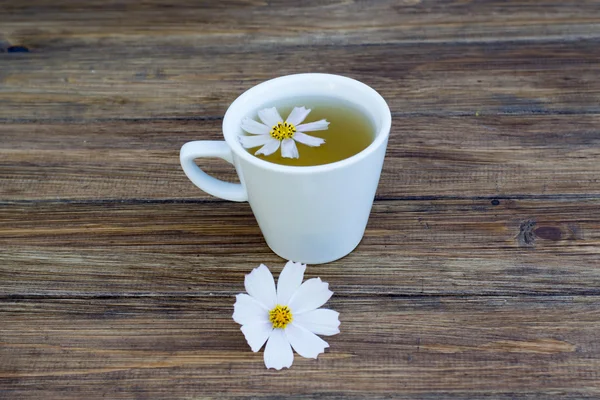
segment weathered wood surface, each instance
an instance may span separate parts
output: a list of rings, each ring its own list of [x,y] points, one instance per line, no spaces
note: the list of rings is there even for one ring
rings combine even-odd
[[[593,1],[561,0],[523,0],[507,2],[503,0],[451,0],[447,1],[425,0],[374,0],[370,1],[314,0],[297,1],[292,5],[285,1],[245,0],[223,1],[201,0],[192,2],[188,0],[175,0],[168,3],[154,0],[141,2],[89,0],[84,3],[74,0],[51,2],[40,0],[17,2],[3,0],[1,4],[3,13],[3,34],[5,39],[34,48],[49,46],[56,48],[86,47],[99,44],[109,45],[127,43],[139,47],[141,38],[149,38],[160,43],[178,42],[185,44],[192,42],[206,46],[272,45],[274,41],[290,45],[330,45],[418,42],[451,42],[562,39],[594,37],[600,33],[600,5]]]
[[[3,266],[0,289],[7,296],[158,296],[233,295],[243,289],[242,282],[249,267],[264,262],[277,268],[281,268],[281,260],[268,249],[247,204],[221,203],[85,203],[6,204],[0,212],[0,243],[7,251],[0,254],[0,262]],[[600,270],[596,267],[600,262],[600,200],[500,200],[498,206],[486,200],[376,201],[365,238],[357,250],[342,260],[313,268],[342,295],[522,295],[581,294],[600,295]]]
[[[215,398],[590,399],[600,398],[600,177],[600,4],[596,1],[516,0],[301,1],[297,2],[227,1],[6,1],[0,1],[0,399],[182,399]],[[394,118],[388,154],[367,233],[356,251],[341,261],[308,268],[307,277],[322,276],[336,293],[330,305],[341,312],[342,334],[329,338],[331,348],[317,361],[297,358],[291,371],[265,371],[261,354],[251,353],[231,316],[234,294],[243,290],[243,275],[262,261],[278,272],[284,263],[264,243],[248,205],[221,201],[205,195],[188,182],[178,164],[178,149],[185,141],[218,138],[224,109],[244,90],[265,79],[294,72],[334,72],[357,78],[375,87],[389,102]],[[219,177],[236,180],[230,165],[210,159],[202,164]]]
[[[486,43],[425,43],[331,46],[292,46],[279,44],[249,48],[245,46],[207,48],[179,43],[160,45],[148,40],[134,47],[130,44],[39,50],[26,53],[4,53],[0,59],[1,104],[0,119],[26,121],[33,119],[68,120],[102,120],[118,118],[193,118],[222,116],[230,102],[245,90],[262,81],[281,75],[304,72],[326,72],[346,75],[371,85],[385,97],[395,115],[435,115],[600,113],[600,83],[596,78],[597,67],[600,62],[600,47],[597,39]]]
[[[329,340],[333,349],[316,360],[296,359],[292,369],[279,372],[265,370],[261,355],[250,353],[238,327],[230,317],[232,297],[79,299],[7,300],[0,304],[4,325],[0,354],[3,358],[0,380],[4,397],[17,399],[46,398],[75,399],[90,398],[130,399],[145,398],[260,397],[271,398],[390,398],[447,398],[475,398],[486,392],[488,397],[504,399],[561,396],[567,394],[577,399],[598,397],[599,348],[596,341],[600,324],[600,303],[597,297],[579,296],[540,298],[490,297],[353,297],[336,297],[331,304],[342,313],[343,334]]]
[[[416,116],[395,118],[378,194],[379,199],[417,198],[421,197],[540,196],[572,194],[600,197],[600,114],[587,115],[524,115],[446,117]],[[216,200],[194,187],[181,172],[178,156],[180,145],[192,139],[220,139],[221,120],[177,121],[143,121],[79,123],[7,123],[0,126],[0,134],[3,139],[0,151],[0,199],[17,201],[30,200],[141,199],[200,199],[211,201]],[[225,161],[200,160],[214,175],[235,182],[235,172]]]

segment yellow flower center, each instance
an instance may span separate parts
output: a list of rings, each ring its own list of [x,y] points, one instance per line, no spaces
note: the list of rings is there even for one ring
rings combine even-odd
[[[277,328],[284,329],[293,320],[291,310],[288,306],[277,305],[276,307],[272,309],[269,313],[269,320],[272,324],[273,328]]]
[[[270,136],[275,139],[279,140],[288,139],[293,137],[296,131],[296,127],[292,124],[287,122],[279,122],[271,128],[270,132]]]

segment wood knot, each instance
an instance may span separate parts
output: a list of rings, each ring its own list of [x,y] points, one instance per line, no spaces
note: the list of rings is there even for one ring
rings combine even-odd
[[[536,227],[536,220],[530,219],[525,221],[520,224],[519,232],[517,239],[521,246],[532,246],[537,238],[554,241],[559,241],[564,237],[561,228],[552,226],[546,226]]]
[[[534,228],[536,224],[536,221],[532,219],[521,222],[520,227],[519,233],[517,236],[518,243],[522,246],[532,246],[535,240]]]
[[[561,240],[562,236],[562,232],[560,228],[547,226],[545,227],[540,227],[534,230],[535,236],[539,237],[540,238],[554,241],[558,241]]]

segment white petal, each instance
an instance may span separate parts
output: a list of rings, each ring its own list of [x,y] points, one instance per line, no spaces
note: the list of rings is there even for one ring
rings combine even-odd
[[[279,123],[284,121],[283,120],[275,107],[271,107],[273,108],[268,108],[258,111],[258,115],[262,122],[270,128]]]
[[[288,138],[281,141],[281,151],[282,157],[287,158],[299,158],[299,154],[295,143],[293,139]]]
[[[315,334],[326,335],[334,335],[339,333],[339,313],[333,310],[327,309],[317,309],[312,311],[306,312],[299,315],[293,315],[294,323],[295,324],[304,328]]]
[[[293,124],[295,126],[301,123],[307,116],[310,112],[311,110],[304,107],[294,107],[294,108],[291,112],[286,120],[286,122]]]
[[[303,357],[308,358],[317,358],[318,355],[324,352],[325,348],[329,347],[328,343],[306,329],[292,323],[284,330],[288,341],[296,352]]]
[[[324,139],[304,134],[303,132],[296,132],[294,135],[293,139],[298,142],[312,147],[317,147],[326,142],[325,141]]]
[[[270,130],[270,127],[260,123],[252,119],[248,118],[243,118],[241,124],[241,128],[245,131],[252,134],[258,134],[260,135],[269,134]]]
[[[289,368],[293,362],[293,352],[289,343],[286,337],[283,329],[273,329],[265,348],[264,355],[265,366],[268,368],[273,368],[277,370],[284,368]]]
[[[310,131],[314,131],[325,130],[328,128],[329,122],[324,119],[317,121],[304,124],[303,124],[296,126],[297,131],[307,132]]]
[[[273,138],[268,138],[270,139],[262,148],[258,150],[255,154],[256,155],[264,154],[266,156],[270,155],[277,151],[280,145],[281,141],[278,140]]]
[[[251,148],[264,145],[265,144],[270,141],[271,137],[267,133],[266,135],[246,136],[239,136],[239,140],[243,147],[246,148]]]
[[[333,295],[333,292],[328,289],[328,283],[322,282],[320,278],[313,278],[304,282],[291,298],[288,304],[291,309],[294,316],[301,313],[314,310],[326,303],[329,298]]]
[[[281,272],[278,279],[277,286],[277,303],[283,305],[287,305],[290,298],[301,285],[306,267],[306,265],[301,263],[295,263],[292,261],[288,261]]]
[[[257,323],[245,325],[242,326],[241,329],[245,337],[253,352],[259,351],[260,349],[267,340],[271,334],[273,330],[272,324],[269,322],[265,323]]]
[[[255,299],[247,294],[242,294],[236,295],[236,301],[234,305],[234,310],[233,317],[234,321],[241,325],[263,322],[269,322],[268,310],[260,303]]]
[[[267,310],[273,309],[276,305],[277,298],[276,293],[275,283],[272,275],[268,268],[262,264],[258,268],[253,269],[251,273],[245,276],[245,286],[247,293],[260,303]]]

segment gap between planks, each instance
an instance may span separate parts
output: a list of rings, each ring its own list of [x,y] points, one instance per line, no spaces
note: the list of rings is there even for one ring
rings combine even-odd
[[[162,117],[142,117],[128,118],[124,117],[106,118],[91,118],[87,119],[79,118],[0,118],[0,124],[21,124],[54,123],[91,124],[100,123],[121,122],[125,123],[138,122],[162,122],[179,121],[183,122],[204,121],[216,121],[223,120],[223,116],[211,115],[205,116],[184,116]],[[472,117],[477,116],[481,117],[486,116],[530,116],[545,115],[549,116],[556,115],[595,115],[600,114],[600,106],[596,109],[575,109],[553,110],[524,110],[500,112],[481,112],[478,114],[473,112],[459,111],[425,112],[391,112],[392,118],[434,117]]]
[[[600,297],[600,289],[596,290],[589,290],[552,293],[529,292],[517,293],[463,293],[459,292],[453,293],[409,294],[382,293],[366,292],[362,293],[358,292],[346,293],[334,292],[335,299],[348,298],[357,300],[364,299],[387,298],[391,300],[426,299],[500,299],[504,298],[511,299],[525,298],[530,299],[555,299],[577,297],[587,297],[591,298]],[[65,295],[48,294],[6,295],[0,295],[0,302],[40,300],[55,300],[98,299],[98,300],[151,298],[158,299],[195,299],[199,300],[208,299],[233,299],[240,291],[232,291],[220,292],[214,291],[191,294],[182,292],[159,293],[149,293],[94,294],[76,293]]]
[[[142,198],[131,198],[127,199],[48,199],[16,200],[0,200],[0,205],[6,205],[66,204],[89,205],[118,204],[130,205],[155,204],[201,204],[224,203],[231,203],[231,201],[218,198],[203,199],[169,198],[158,199]],[[582,194],[552,194],[548,195],[540,194],[522,194],[491,196],[412,196],[376,197],[374,202],[409,201],[441,201],[446,200],[450,201],[501,200],[552,200],[556,201],[565,200],[596,200],[600,199],[600,193]]]

